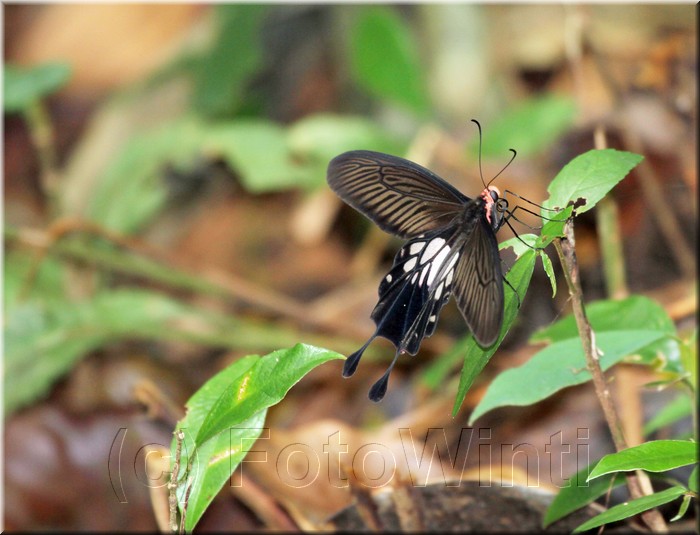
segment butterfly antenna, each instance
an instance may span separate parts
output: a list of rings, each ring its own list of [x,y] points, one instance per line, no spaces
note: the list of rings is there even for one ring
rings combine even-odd
[[[486,189],[487,186],[484,180],[483,176],[482,167],[482,130],[480,124],[477,120],[473,119],[471,121],[477,125],[479,134],[479,144],[478,157],[480,177],[483,185]]]
[[[500,176],[514,160],[517,155],[517,153],[513,148],[509,149],[512,153],[512,156],[508,163],[492,178],[486,186],[487,187],[499,176]]]

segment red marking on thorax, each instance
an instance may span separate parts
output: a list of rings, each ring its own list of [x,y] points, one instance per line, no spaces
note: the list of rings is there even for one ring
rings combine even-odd
[[[486,217],[489,224],[492,224],[491,217],[491,212],[493,207],[495,203],[492,193],[496,194],[495,195],[496,199],[500,199],[500,190],[495,186],[487,186],[481,193],[481,197],[484,202],[484,206],[486,213]]]

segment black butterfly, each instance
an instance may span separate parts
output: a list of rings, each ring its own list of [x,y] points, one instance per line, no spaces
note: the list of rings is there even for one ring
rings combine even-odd
[[[477,342],[484,347],[492,346],[498,337],[503,321],[504,297],[503,280],[496,233],[507,219],[508,205],[495,186],[486,186],[479,197],[469,198],[432,172],[410,161],[395,156],[363,150],[347,152],[336,157],[329,164],[327,178],[329,185],[341,199],[373,221],[383,230],[409,240],[396,254],[392,268],[379,285],[379,300],[371,315],[377,327],[375,332],[361,348],[346,359],[342,375],[347,378],[354,373],[364,351],[375,337],[381,336],[391,341],[396,347],[396,354],[387,371],[370,389],[369,399],[379,402],[385,395],[391,371],[400,353],[416,354],[424,337],[433,335],[440,311],[453,292],[458,306]]]

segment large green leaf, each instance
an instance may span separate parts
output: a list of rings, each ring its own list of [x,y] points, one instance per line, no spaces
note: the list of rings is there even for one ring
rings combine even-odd
[[[187,474],[181,473],[178,495],[182,507],[185,494],[189,492],[187,504],[186,530],[193,529],[210,503],[246,455],[254,441],[262,431],[267,409],[282,400],[290,388],[315,367],[330,360],[344,358],[339,354],[311,346],[299,344],[291,348],[276,351],[263,357],[252,355],[239,360],[212,378],[195,393],[187,403],[187,415],[176,427],[185,431],[182,466],[186,466],[191,461],[192,470]],[[177,442],[173,441],[171,448],[174,460]]]
[[[698,462],[698,445],[694,442],[682,440],[658,440],[643,443],[637,446],[631,447],[621,451],[604,456],[595,467],[589,476],[590,480],[612,472],[642,470],[653,472],[662,472]]]
[[[547,208],[563,208],[572,203],[577,204],[576,213],[581,214],[589,210],[629,173],[642,159],[641,155],[611,149],[592,150],[578,156],[565,165],[548,187],[549,197],[544,204]]]
[[[564,388],[588,381],[592,377],[586,368],[586,363],[581,342],[577,337],[552,344],[536,354],[524,365],[504,371],[490,384],[484,396],[470,416],[469,424],[488,411],[499,407],[511,405],[520,406],[533,404],[546,398]],[[627,356],[666,335],[656,331],[614,331],[596,334],[596,343],[602,354],[600,361],[601,368],[605,370]]]
[[[675,325],[661,305],[655,301],[640,295],[636,295],[620,300],[601,300],[586,304],[586,315],[596,333],[621,330],[642,330],[647,329],[661,332],[671,335],[675,334]],[[546,342],[556,342],[579,336],[574,316],[569,315],[564,318],[536,332],[530,339],[531,343]]]
[[[361,6],[350,36],[350,63],[353,75],[360,86],[376,97],[400,104],[422,115],[430,108],[423,71],[420,64],[418,50],[410,31],[394,9],[388,6]]]
[[[623,330],[642,330],[647,329],[665,333],[669,335],[638,350],[639,362],[655,365],[661,364],[665,370],[679,372],[681,367],[679,342],[675,339],[676,326],[660,304],[644,296],[633,296],[620,300],[601,300],[586,305],[586,314],[595,332],[601,332]],[[555,342],[579,336],[574,316],[569,315],[557,322],[535,333],[531,338],[530,342]]]
[[[274,352],[261,359],[232,383],[228,391],[213,404],[196,437],[195,442],[201,444],[222,432],[250,417],[257,412],[278,403],[286,394],[289,389],[313,368],[329,360],[342,359],[342,355],[326,350],[302,344],[298,344],[292,348]]]

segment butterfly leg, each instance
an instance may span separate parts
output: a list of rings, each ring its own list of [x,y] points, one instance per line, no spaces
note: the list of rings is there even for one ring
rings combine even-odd
[[[518,301],[518,308],[522,307],[521,306],[521,302],[520,297],[517,291],[507,279],[504,275],[503,280],[510,288],[514,293]]]
[[[399,356],[403,351],[398,349],[390,365],[384,374],[371,388],[368,396],[371,401],[378,402],[382,400],[387,390],[389,376]]]

